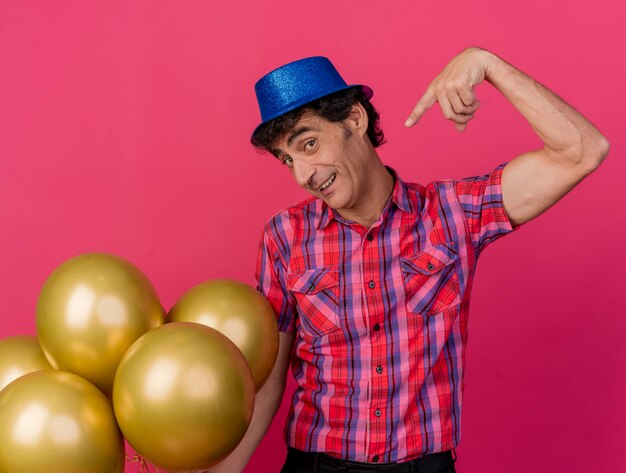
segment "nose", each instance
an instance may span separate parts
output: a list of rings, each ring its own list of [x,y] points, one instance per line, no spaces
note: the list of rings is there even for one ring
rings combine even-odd
[[[306,162],[306,159],[295,159],[293,165],[293,173],[296,181],[300,186],[305,188],[309,187],[312,181],[313,181],[313,177],[316,171],[314,166]]]

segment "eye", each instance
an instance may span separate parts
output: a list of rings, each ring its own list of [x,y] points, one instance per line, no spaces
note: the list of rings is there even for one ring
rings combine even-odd
[[[316,140],[315,139],[311,139],[311,140],[306,141],[304,146],[305,150],[309,150],[313,148],[315,146],[316,142]]]
[[[284,164],[289,167],[291,167],[293,163],[293,159],[289,156],[285,156],[282,160],[283,164]]]

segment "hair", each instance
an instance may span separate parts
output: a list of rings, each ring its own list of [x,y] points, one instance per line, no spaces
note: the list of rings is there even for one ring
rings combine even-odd
[[[340,122],[348,118],[354,104],[359,103],[364,107],[368,117],[368,125],[367,134],[374,148],[385,143],[384,134],[380,127],[379,120],[379,114],[363,92],[362,87],[358,86],[339,91],[306,104],[300,107],[259,126],[255,131],[251,139],[252,145],[261,150],[272,151],[274,144],[292,130],[305,112],[311,112],[331,122]]]

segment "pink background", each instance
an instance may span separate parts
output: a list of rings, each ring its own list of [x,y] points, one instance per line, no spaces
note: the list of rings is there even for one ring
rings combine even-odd
[[[259,118],[252,86],[262,74],[288,61],[315,54],[329,55],[348,81],[372,86],[388,142],[379,152],[407,181],[427,182],[436,178],[457,178],[485,173],[540,143],[524,119],[487,83],[477,89],[482,109],[462,134],[433,107],[415,129],[404,130],[403,121],[430,81],[455,54],[471,44],[489,48],[552,89],[588,117],[611,140],[612,152],[601,168],[550,211],[493,246],[481,257],[474,292],[459,467],[461,473],[515,471],[621,471],[626,457],[626,364],[624,282],[625,251],[624,146],[625,8],[622,1],[428,2],[403,1],[303,2],[6,1],[0,3],[0,295],[3,304],[0,337],[35,332],[34,312],[39,289],[51,270],[72,255],[94,251],[111,252],[133,261],[151,278],[167,309],[188,288],[208,278],[231,277],[252,284],[258,241],[263,223],[274,213],[306,196],[277,162],[254,151],[247,140]],[[285,455],[281,434],[287,401],[246,472],[277,472]]]

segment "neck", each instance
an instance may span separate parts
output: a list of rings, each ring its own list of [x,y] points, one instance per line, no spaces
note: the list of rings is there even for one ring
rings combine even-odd
[[[367,172],[368,177],[362,189],[363,196],[354,208],[341,210],[338,209],[339,214],[345,219],[356,222],[369,229],[380,217],[389,200],[394,188],[394,178],[385,167],[378,157],[372,163],[372,168]]]

